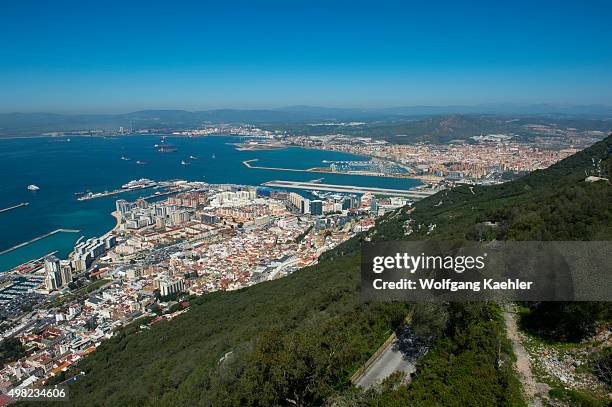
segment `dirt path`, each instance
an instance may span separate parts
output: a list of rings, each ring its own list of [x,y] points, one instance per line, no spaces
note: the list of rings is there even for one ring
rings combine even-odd
[[[531,364],[528,353],[522,344],[517,325],[517,316],[516,311],[511,305],[506,305],[503,314],[508,338],[511,342],[516,359],[516,370],[518,371],[528,405],[531,407],[539,407],[544,405],[542,400],[547,399],[548,387],[546,384],[540,383],[534,378],[531,368]]]

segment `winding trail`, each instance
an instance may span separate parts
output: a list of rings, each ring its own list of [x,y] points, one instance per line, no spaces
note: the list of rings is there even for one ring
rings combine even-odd
[[[543,400],[547,399],[547,395],[549,389],[547,385],[537,381],[533,374],[529,355],[522,343],[517,324],[517,311],[515,305],[505,304],[503,314],[508,338],[511,342],[513,350],[517,360],[515,365],[520,379],[528,406],[533,407],[539,407],[544,406]]]

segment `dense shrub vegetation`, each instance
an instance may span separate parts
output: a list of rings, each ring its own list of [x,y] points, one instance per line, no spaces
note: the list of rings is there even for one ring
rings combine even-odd
[[[25,355],[25,350],[21,343],[18,339],[14,338],[9,338],[0,342],[0,365],[4,365],[13,361],[17,360]]]
[[[595,333],[598,321],[607,320],[612,319],[612,308],[608,303],[596,302],[535,302],[527,304],[530,312],[525,314],[521,319],[521,327],[526,331],[546,339],[565,341],[579,341]]]

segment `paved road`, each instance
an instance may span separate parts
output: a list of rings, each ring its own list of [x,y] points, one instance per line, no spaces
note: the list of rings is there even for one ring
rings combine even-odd
[[[376,384],[381,382],[395,372],[405,372],[407,377],[416,370],[415,367],[416,360],[426,352],[426,348],[415,339],[411,331],[408,329],[401,333],[399,337],[389,346],[388,346],[380,356],[366,371],[361,378],[356,381],[355,385],[367,389]]]
[[[365,193],[369,192],[377,195],[400,196],[416,199],[421,199],[432,195],[438,191],[431,190],[402,190],[385,188],[369,187],[365,187],[345,185],[328,184],[308,182],[272,180],[261,185],[276,187],[294,189],[325,191],[352,193]]]

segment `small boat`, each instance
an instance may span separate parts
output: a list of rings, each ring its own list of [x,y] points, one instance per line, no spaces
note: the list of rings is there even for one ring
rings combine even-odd
[[[197,160],[197,157],[192,155],[189,157],[189,158],[193,160]]]
[[[39,187],[33,184],[29,184],[31,185],[28,185],[27,189],[31,191],[36,191],[40,189]]]
[[[136,164],[142,165],[146,164],[146,162],[138,160],[137,162],[136,160]]]
[[[189,165],[189,163],[188,163],[183,160],[181,161],[181,165]]]
[[[214,152],[212,155],[212,159],[215,159],[216,158]]]
[[[130,158],[123,156],[122,155],[121,160],[128,161],[130,160]]]

